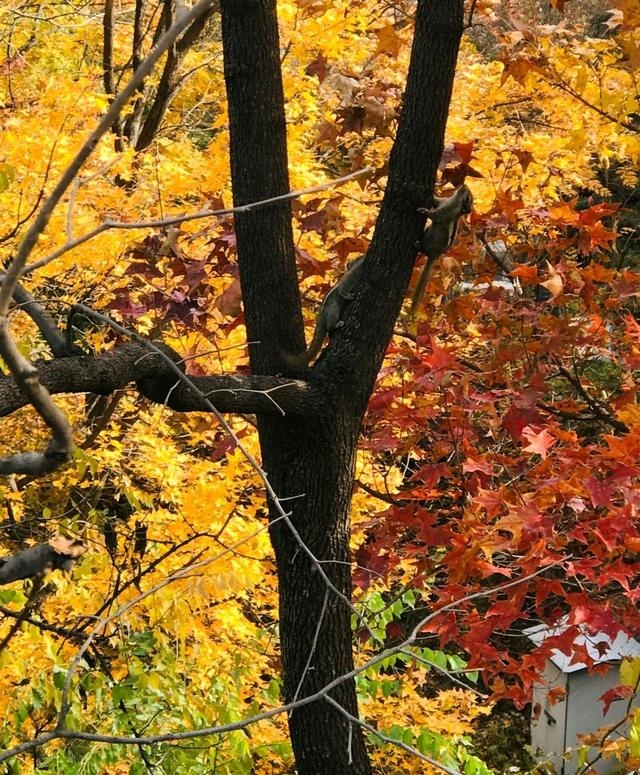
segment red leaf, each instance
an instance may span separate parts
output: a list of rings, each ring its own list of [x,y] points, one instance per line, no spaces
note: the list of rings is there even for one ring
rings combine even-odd
[[[463,464],[463,472],[468,473],[479,471],[488,475],[493,475],[493,464],[488,461],[468,456],[466,460]]]
[[[548,449],[556,443],[556,439],[544,429],[538,432],[534,426],[526,426],[522,431],[522,436],[530,442],[522,451],[538,454],[544,459],[546,458]]]
[[[633,690],[631,686],[617,686],[608,690],[602,695],[598,699],[603,702],[603,714],[607,714],[613,701],[627,700],[632,696]]]

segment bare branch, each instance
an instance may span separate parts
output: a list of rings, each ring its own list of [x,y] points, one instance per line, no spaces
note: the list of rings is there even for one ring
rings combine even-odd
[[[113,221],[108,219],[90,231],[73,240],[68,240],[63,246],[46,256],[24,267],[21,274],[26,275],[46,265],[70,250],[79,246],[110,229],[122,230],[145,229],[155,229],[199,219],[221,217],[236,213],[247,212],[288,200],[334,188],[352,180],[368,175],[374,171],[374,167],[366,167],[352,173],[316,186],[289,192],[289,193],[250,203],[241,206],[212,210],[207,206],[191,214],[183,215],[148,221],[128,222]]]

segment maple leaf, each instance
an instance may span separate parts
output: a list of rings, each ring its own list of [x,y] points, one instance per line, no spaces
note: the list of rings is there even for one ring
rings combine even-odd
[[[598,699],[603,703],[603,707],[602,711],[605,716],[608,712],[613,702],[623,700],[628,701],[633,695],[633,689],[629,686],[620,685],[607,690]],[[599,743],[601,741],[597,740],[595,741]]]
[[[183,282],[190,294],[192,294],[201,287],[203,282],[208,276],[207,270],[208,264],[207,260],[197,261],[189,260],[185,262],[184,269]]]
[[[548,280],[538,283],[547,289],[551,294],[552,298],[558,297],[564,291],[564,282],[562,276],[559,271],[547,261],[547,268],[550,276]]]
[[[525,504],[525,505],[501,518],[495,524],[496,530],[503,530],[511,534],[513,538],[513,542],[516,546],[523,537],[530,540],[534,532],[539,529],[542,522],[542,517],[539,510],[533,504]]]
[[[302,10],[305,16],[319,16],[325,13],[327,9],[331,4],[330,0],[297,0],[298,7]]]
[[[488,475],[493,475],[493,464],[486,460],[484,460],[468,456],[463,464],[463,471],[469,473],[479,471]]]
[[[300,229],[303,231],[315,231],[325,238],[329,231],[340,232],[344,223],[344,218],[339,207],[344,197],[337,195],[328,200],[313,199],[305,205],[305,210],[311,210],[310,214],[304,217],[300,218]],[[315,206],[319,208],[314,210]]]
[[[566,698],[567,691],[565,687],[555,686],[550,689],[546,694],[546,698],[550,705],[554,705],[559,702],[563,702]]]
[[[375,54],[379,54],[384,53],[393,58],[397,58],[404,44],[404,42],[393,24],[386,24],[386,25],[373,31],[377,40],[377,44]]]
[[[580,214],[576,211],[575,207],[577,203],[577,197],[575,199],[552,206],[548,206],[547,211],[551,221],[564,226],[577,225],[580,221]]]
[[[581,254],[587,255],[601,248],[607,249],[618,236],[617,232],[607,229],[602,223],[598,221],[588,228],[581,228],[578,241],[578,247]]]
[[[619,44],[623,54],[622,61],[624,61],[629,70],[635,72],[640,66],[640,47],[636,41],[630,38],[619,38]]]
[[[454,166],[449,166],[443,169],[440,182],[444,185],[447,184],[451,184],[456,188],[463,184],[467,178],[471,177],[478,178],[482,177],[481,173],[469,165],[462,163]],[[472,213],[472,219],[474,216]]]
[[[535,425],[542,421],[542,416],[536,405],[541,395],[536,391],[531,390],[517,397],[511,405],[507,412],[502,416],[502,425],[510,435],[514,441],[519,442],[522,438],[524,428]]]
[[[442,372],[452,370],[458,366],[455,356],[448,350],[437,345],[433,344],[431,354],[426,356],[424,359],[424,363],[434,372]]]
[[[607,203],[603,202],[592,206],[587,209],[580,212],[579,215],[579,220],[581,224],[592,225],[599,221],[604,217],[612,215],[618,211],[620,206],[618,203]]]
[[[545,460],[548,450],[556,443],[556,439],[545,429],[539,430],[534,426],[526,426],[522,431],[522,436],[529,441],[527,446],[523,447],[523,451],[538,454]]]
[[[369,245],[369,241],[367,238],[360,236],[350,236],[339,240],[333,245],[333,249],[343,263],[349,255],[354,253],[361,254],[359,255],[366,253]]]
[[[543,66],[547,64],[547,60],[543,56],[529,57],[522,55],[511,58],[506,55],[502,58],[504,69],[502,74],[501,85],[503,85],[511,76],[518,84],[525,85],[527,77],[530,73],[537,72],[543,72]]]
[[[537,266],[533,265],[520,264],[509,273],[511,277],[520,279],[523,284],[530,285],[534,285],[539,284],[539,276]]]
[[[222,314],[230,317],[234,317],[240,314],[242,307],[242,294],[239,279],[234,279],[233,281],[216,300],[216,306]]]
[[[594,534],[601,540],[608,552],[613,552],[618,544],[620,536],[633,532],[633,527],[631,520],[620,514],[615,513],[609,517],[604,517],[599,520],[597,525],[593,530]]]
[[[324,274],[324,270],[322,264],[312,255],[298,245],[294,247],[297,265],[302,269],[300,277],[304,278],[315,275],[320,275]]]
[[[616,413],[617,418],[630,427],[640,427],[640,405],[635,403],[627,405]]]
[[[497,195],[494,203],[491,212],[499,215],[499,221],[503,223],[516,224],[519,218],[519,213],[524,207],[524,200],[519,196],[514,195],[511,189],[506,190],[500,190]]]
[[[338,139],[342,133],[336,125],[325,119],[324,119],[316,125],[316,144],[319,145],[326,143],[332,147],[336,147]]]
[[[469,164],[472,160],[475,147],[475,140],[465,142],[454,141],[453,146],[458,157],[465,164]]]
[[[612,289],[615,295],[620,299],[636,297],[640,294],[640,285],[638,273],[629,270],[625,270],[615,278],[612,284]],[[613,298],[610,302],[611,306],[619,307],[618,299]]]
[[[534,155],[530,151],[515,149],[514,154],[518,160],[522,168],[525,173],[530,165],[535,159]]]
[[[322,51],[320,51],[312,62],[309,63],[305,69],[305,73],[310,76],[316,75],[320,83],[324,81],[328,73],[328,61]]]
[[[465,166],[469,165],[472,159],[475,146],[475,140],[467,142],[456,142],[446,143],[444,148],[439,166],[440,169],[446,171],[452,164]]]

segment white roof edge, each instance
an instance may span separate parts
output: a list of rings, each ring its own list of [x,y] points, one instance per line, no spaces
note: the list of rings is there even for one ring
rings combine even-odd
[[[613,641],[609,635],[603,632],[591,634],[584,625],[579,625],[580,632],[573,641],[576,646],[585,647],[595,663],[615,662],[625,657],[640,657],[640,643],[623,631],[619,631]],[[548,638],[560,635],[568,629],[568,624],[559,622],[555,627],[543,624],[528,628],[523,631],[538,647]],[[587,665],[583,662],[573,662],[573,654],[568,655],[554,648],[548,658],[563,672],[569,673],[584,669]]]

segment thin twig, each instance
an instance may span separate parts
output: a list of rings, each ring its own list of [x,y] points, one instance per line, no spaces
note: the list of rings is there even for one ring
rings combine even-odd
[[[191,214],[146,221],[128,222],[115,221],[108,219],[90,231],[75,239],[68,241],[62,246],[46,256],[31,263],[22,270],[21,275],[27,275],[51,262],[65,253],[81,245],[108,230],[156,229],[205,218],[220,218],[231,214],[247,212],[266,207],[287,200],[298,198],[305,195],[319,192],[342,185],[347,182],[369,174],[373,171],[374,167],[366,167],[352,173],[309,188],[296,190],[285,194],[235,207],[212,210],[207,206]],[[192,238],[198,235],[191,235]]]
[[[386,735],[378,730],[372,725],[358,718],[350,713],[345,709],[334,699],[329,695],[325,695],[324,700],[338,710],[346,719],[368,731],[386,743],[395,745],[422,760],[436,767],[448,775],[461,775],[460,771],[449,767],[422,753],[415,748],[399,740]]]

